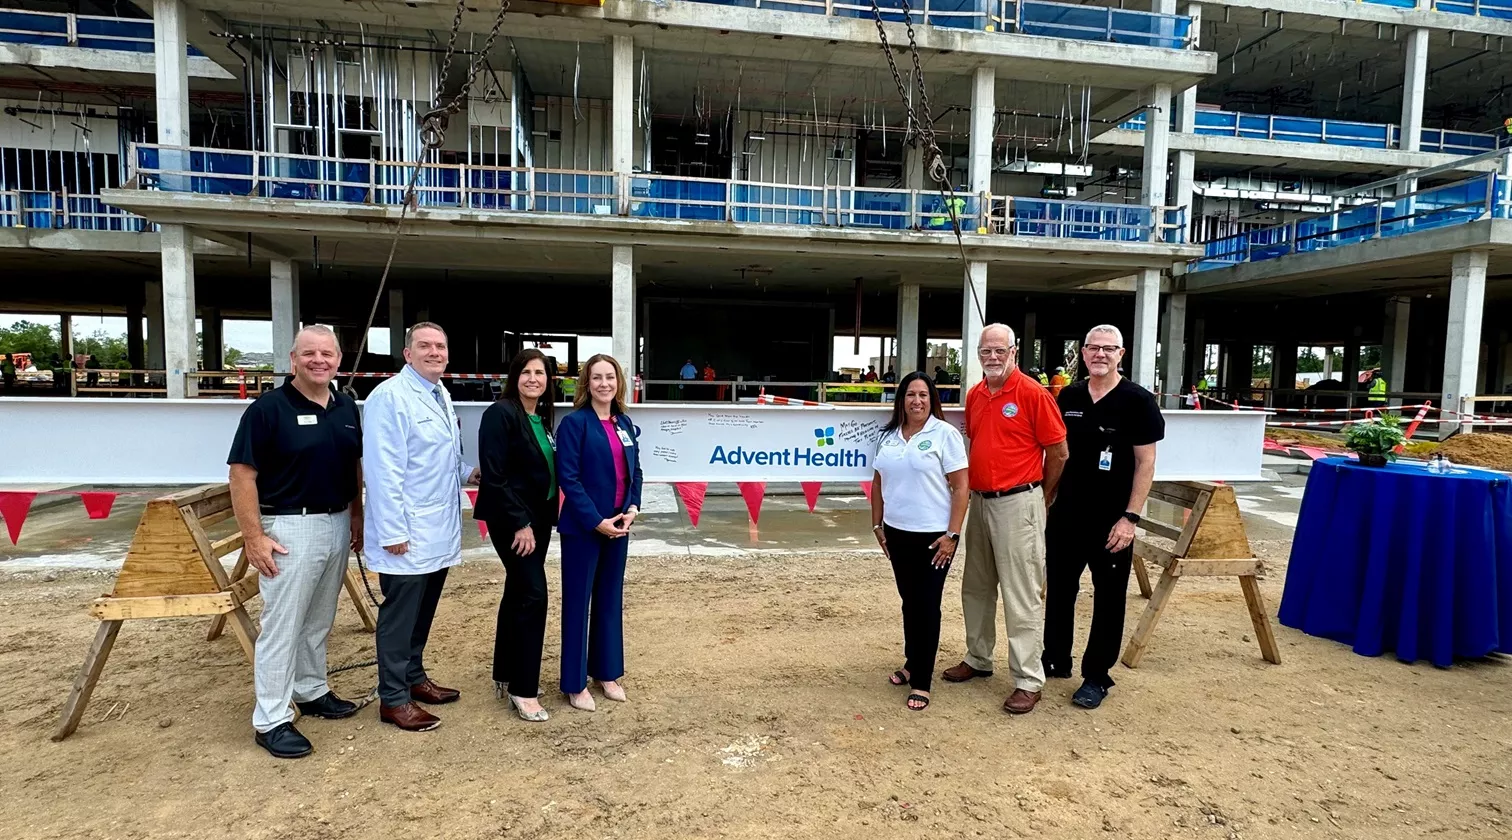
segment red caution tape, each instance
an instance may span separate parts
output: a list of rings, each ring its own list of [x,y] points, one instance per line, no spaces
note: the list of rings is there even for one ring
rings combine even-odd
[[[680,482],[674,484],[674,488],[687,510],[691,524],[696,528],[698,524],[707,488],[707,482]]]
[[[117,493],[101,491],[78,492],[90,519],[106,519],[110,515]]]
[[[871,481],[866,481],[861,483],[861,488],[864,495],[869,502],[872,498],[873,488]]]
[[[22,527],[27,516],[32,502],[37,492],[9,491],[0,491],[0,517],[4,518],[10,539],[13,545],[17,543]]]
[[[738,482],[737,485],[746,504],[752,522],[758,524],[764,495],[765,482]]]
[[[808,508],[811,513],[815,510],[822,486],[822,482],[802,482],[801,484]]]

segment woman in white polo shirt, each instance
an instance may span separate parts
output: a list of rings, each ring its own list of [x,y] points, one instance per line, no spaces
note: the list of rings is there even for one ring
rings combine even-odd
[[[922,371],[907,374],[898,385],[892,418],[885,429],[875,461],[871,507],[874,535],[891,562],[902,603],[905,665],[889,677],[894,686],[910,686],[906,707],[917,712],[928,707],[940,632],[942,589],[956,550],[968,503],[967,457],[961,432],[944,420],[939,395],[933,382]]]

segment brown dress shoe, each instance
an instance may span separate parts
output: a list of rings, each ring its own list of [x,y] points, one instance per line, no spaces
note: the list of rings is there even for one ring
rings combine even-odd
[[[1003,710],[1011,714],[1026,714],[1033,710],[1041,698],[1041,692],[1030,692],[1023,689],[1017,689],[1004,701]]]
[[[946,681],[960,683],[979,677],[990,677],[994,673],[989,670],[985,671],[979,670],[963,661],[957,665],[943,671],[942,676]]]
[[[441,687],[428,677],[426,680],[411,687],[411,696],[413,700],[429,704],[443,704],[453,702],[459,699],[460,692],[454,689]]]
[[[441,724],[441,720],[428,712],[415,703],[411,702],[397,707],[381,706],[380,711],[380,717],[381,721],[392,724],[406,731],[428,731],[436,728]]]

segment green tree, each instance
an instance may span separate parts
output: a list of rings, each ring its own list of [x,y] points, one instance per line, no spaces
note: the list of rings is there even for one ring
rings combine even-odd
[[[948,347],[946,353],[946,371],[954,376],[959,376],[961,372],[960,351],[956,348],[952,347]]]
[[[244,352],[228,344],[224,350],[223,357],[224,365],[227,370],[231,370],[236,368],[238,362],[241,358]]]
[[[129,350],[125,335],[110,336],[103,331],[96,331],[89,336],[75,339],[75,352],[95,356],[102,367],[109,368],[117,368],[120,362],[129,360]]]
[[[61,352],[58,334],[60,327],[21,320],[6,328],[0,328],[0,353],[31,353],[35,362],[45,362],[53,354]]]

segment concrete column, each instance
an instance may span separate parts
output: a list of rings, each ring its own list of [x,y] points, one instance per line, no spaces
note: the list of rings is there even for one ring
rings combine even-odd
[[[612,65],[612,156],[615,173],[628,173],[632,171],[634,112],[634,45],[632,35],[613,35],[611,39]]]
[[[1297,374],[1298,346],[1294,341],[1289,343],[1279,343],[1273,346],[1272,359],[1272,388],[1287,391],[1295,389]],[[1273,396],[1272,404],[1283,405],[1294,397],[1290,394]]]
[[[135,301],[127,304],[126,310],[127,328],[127,346],[129,363],[132,369],[144,369],[146,361],[143,331],[143,304]]]
[[[1420,150],[1428,61],[1429,29],[1415,29],[1408,33],[1404,53],[1405,68],[1400,126],[1401,135],[1399,148],[1404,151],[1416,151]]]
[[[1188,359],[1187,383],[1195,386],[1206,374],[1206,342],[1205,319],[1198,317],[1193,319],[1191,345],[1192,351]]]
[[[160,371],[165,368],[165,340],[163,294],[163,284],[160,279],[145,281],[145,306],[147,325],[147,342],[145,364],[145,369]]]
[[[1037,312],[1029,311],[1024,314],[1024,327],[1022,333],[1018,336],[1021,348],[1019,360],[1019,364],[1026,368],[1041,367],[1040,362],[1035,352],[1035,345],[1037,338]]]
[[[1228,347],[1227,362],[1223,383],[1225,398],[1232,399],[1248,395],[1242,394],[1252,388],[1253,378],[1254,346],[1247,342],[1234,342]]]
[[[390,354],[394,362],[395,370],[401,369],[404,363],[403,350],[405,335],[407,328],[404,306],[404,293],[402,289],[390,289],[388,293]]]
[[[68,379],[63,383],[55,383],[55,385],[65,385],[70,396],[77,396],[77,379],[73,373],[73,362],[75,350],[74,335],[71,315],[65,314],[60,317],[60,352]]]
[[[1156,388],[1156,372],[1161,272],[1157,269],[1144,269],[1136,275],[1135,309],[1133,334],[1126,341],[1131,347],[1133,358],[1131,368],[1132,378],[1136,383],[1153,392]]]
[[[1388,390],[1394,394],[1405,390],[1406,359],[1410,310],[1410,298],[1389,298],[1386,303],[1381,346],[1382,374],[1387,381]],[[1400,405],[1400,399],[1393,399],[1391,404]]]
[[[1343,349],[1343,381],[1346,391],[1355,395],[1355,401],[1363,405],[1364,400],[1359,389],[1359,380],[1360,366],[1359,361],[1361,348],[1357,339],[1346,344]]]
[[[270,264],[270,275],[273,369],[278,373],[290,373],[289,354],[292,349],[295,336],[300,328],[300,291],[298,263],[290,260],[273,259]],[[402,335],[399,343],[402,348]]]
[[[970,191],[978,197],[991,190],[992,148],[995,102],[995,73],[992,67],[978,67],[973,73],[969,149],[970,153],[969,164]]]
[[[906,373],[922,369],[923,360],[920,356],[920,285],[915,282],[903,282],[898,287],[897,343],[898,365],[896,372],[900,380]]]
[[[924,161],[924,154],[922,149],[912,146],[904,146],[903,169],[903,188],[909,190],[923,190],[927,188]]]
[[[219,309],[207,307],[200,312],[202,343],[201,369],[211,371],[225,370],[223,320]]]
[[[1149,106],[1146,111],[1146,126],[1144,140],[1142,181],[1140,203],[1149,206],[1159,207],[1167,205],[1167,186],[1171,105],[1171,87],[1166,84],[1153,86],[1145,90],[1144,95]]]
[[[1177,151],[1170,205],[1184,209],[1186,222],[1181,241],[1191,240],[1191,226],[1195,213],[1194,205],[1195,151]],[[1189,135],[1196,134],[1197,89],[1195,85],[1182,90],[1176,101],[1174,130]],[[1201,22],[1201,5],[1193,3],[1186,7],[1185,14],[1192,19],[1193,31],[1199,30]]]
[[[1333,346],[1323,346],[1323,364],[1322,379],[1330,379],[1333,375]]]
[[[197,396],[196,382],[185,375],[197,370],[198,354],[196,328],[194,238],[187,227],[180,225],[162,225],[160,232],[162,259],[162,300],[164,339],[164,359],[167,372],[167,390],[169,399]]]
[[[1443,379],[1442,409],[1475,411],[1462,403],[1463,398],[1475,396],[1479,385],[1478,374],[1488,250],[1458,252],[1453,256]]]
[[[157,139],[160,145],[186,147],[190,145],[189,127],[187,9],[182,0],[153,0],[154,44]],[[188,153],[160,152],[159,165],[162,169],[188,170]],[[160,179],[164,189],[181,191],[187,189],[186,179],[181,176],[170,176]]]
[[[1165,313],[1159,327],[1161,355],[1160,378],[1162,391],[1168,396],[1161,404],[1171,408],[1179,407],[1181,397],[1186,391],[1184,378],[1186,347],[1187,298],[1185,292],[1177,292],[1168,296],[1165,307]]]
[[[959,395],[960,401],[964,403],[964,396],[982,377],[981,367],[976,355],[976,349],[982,330],[986,322],[984,318],[987,301],[987,262],[973,261],[968,263],[966,278],[963,290],[963,307],[960,390]]]
[[[636,301],[634,254],[632,246],[614,246],[612,256],[612,285],[611,342],[612,354],[620,363],[627,377],[633,378],[639,370],[636,349],[635,317]]]

